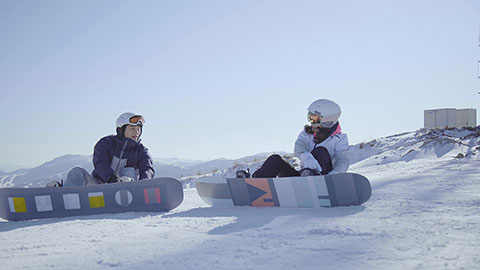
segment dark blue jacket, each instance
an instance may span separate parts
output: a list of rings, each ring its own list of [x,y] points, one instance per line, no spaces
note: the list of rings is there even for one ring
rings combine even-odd
[[[124,152],[121,159],[127,159],[127,163],[126,167],[132,167],[138,169],[139,173],[139,178],[140,180],[153,178],[155,173],[153,166],[153,162],[147,148],[146,148],[139,142],[116,135],[117,136],[112,135],[101,138],[97,143],[94,148],[93,160],[94,168],[92,175],[96,178],[107,183],[107,179],[113,175],[114,171],[111,167],[112,160],[115,155],[119,159],[123,147],[125,146]]]

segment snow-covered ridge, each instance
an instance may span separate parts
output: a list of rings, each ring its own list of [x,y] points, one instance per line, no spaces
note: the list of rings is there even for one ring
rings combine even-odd
[[[478,159],[480,150],[480,127],[472,128],[425,129],[393,135],[350,146],[349,153],[351,165],[355,164],[355,168],[379,165],[397,162],[409,162],[416,159],[453,159],[457,158]],[[236,171],[240,169],[254,171],[259,168],[264,161],[271,153],[262,153],[234,160],[228,159],[219,159],[208,161],[198,161],[175,159],[155,159],[154,165],[157,176],[180,178],[186,188],[194,185],[196,179],[206,176],[233,177]],[[35,168],[25,170],[18,170],[10,173],[0,174],[0,186],[43,186],[50,181],[64,179],[71,168],[79,166],[91,172],[93,168],[90,156],[74,155],[64,155]],[[300,164],[299,160],[290,153],[278,152],[283,156],[294,166],[298,168]]]
[[[471,158],[479,158],[478,154],[480,150],[480,127],[468,128],[426,129],[422,129],[412,132],[403,133],[373,140],[366,143],[362,143],[349,147],[351,164],[361,163],[356,166],[367,166],[384,164],[401,161],[408,162],[417,159],[432,159]]]

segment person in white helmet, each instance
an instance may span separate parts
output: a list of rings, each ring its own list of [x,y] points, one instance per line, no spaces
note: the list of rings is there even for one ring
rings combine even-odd
[[[341,132],[341,128],[338,120],[341,114],[341,110],[338,104],[328,99],[318,99],[311,104],[308,108],[307,119],[309,123],[305,126],[295,142],[294,153],[301,161],[301,170],[297,171],[284,159],[278,154],[271,155],[258,170],[253,173],[252,177],[284,177],[295,176],[322,175],[341,173],[346,172],[349,166],[349,161],[347,153],[349,145],[347,135]],[[249,173],[244,171],[237,171],[237,177],[242,178],[250,177]]]
[[[101,138],[94,147],[93,160],[94,169],[91,175],[83,168],[75,167],[69,172],[65,181],[61,183],[55,181],[46,185],[48,186],[79,186],[121,182],[137,180],[150,179],[154,177],[155,173],[153,166],[153,162],[147,148],[143,146],[140,139],[145,121],[143,116],[128,112],[120,115],[116,122],[116,135],[111,135]]]

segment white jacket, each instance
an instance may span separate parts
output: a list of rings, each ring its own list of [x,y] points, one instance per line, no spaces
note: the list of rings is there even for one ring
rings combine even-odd
[[[320,165],[316,160],[311,153],[316,147],[320,147],[322,146],[326,148],[332,160],[333,170],[328,174],[333,174],[347,172],[349,165],[349,161],[347,151],[349,146],[347,134],[340,133],[342,132],[339,124],[337,130],[325,140],[319,144],[315,144],[313,140],[313,134],[308,134],[304,129],[299,135],[295,143],[294,152],[296,156],[300,158],[301,162],[301,169],[306,168],[315,169],[320,172],[322,169]]]

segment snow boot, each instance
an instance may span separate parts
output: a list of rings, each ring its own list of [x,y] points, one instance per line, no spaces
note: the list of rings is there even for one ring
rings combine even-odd
[[[240,170],[236,171],[236,178],[250,178],[251,175],[250,174],[249,169],[245,170]]]
[[[320,175],[320,173],[319,173],[315,170],[309,168],[305,168],[303,169],[299,172],[301,177],[308,176]]]
[[[45,187],[62,187],[63,185],[63,180],[59,181],[61,182],[57,181],[54,181],[47,183]]]

